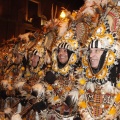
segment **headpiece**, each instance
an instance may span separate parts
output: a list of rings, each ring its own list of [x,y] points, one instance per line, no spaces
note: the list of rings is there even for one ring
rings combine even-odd
[[[58,49],[62,48],[66,49],[71,50],[70,46],[67,42],[63,42],[58,45]]]
[[[40,66],[41,69],[42,68],[44,64],[50,64],[51,60],[49,54],[47,50],[43,44],[42,41],[38,40],[40,41],[37,41],[36,43],[31,50],[33,55],[38,55],[40,57],[37,67],[38,70]]]
[[[100,41],[96,39],[97,40],[92,40],[89,46],[89,48],[98,48],[103,49],[103,47]]]
[[[109,119],[107,118],[113,119],[118,118],[115,116],[119,115],[118,108],[119,110],[119,100],[115,99],[118,98],[119,90],[115,88],[120,86],[120,82],[118,82],[119,78],[118,77],[119,70],[118,67],[120,56],[120,34],[119,30],[120,26],[120,15],[119,8],[118,8],[110,3],[113,1],[118,1],[116,0],[102,0],[101,4],[105,3],[106,6],[104,10],[103,16],[101,16],[98,22],[97,26],[92,33],[92,35],[88,41],[88,43],[86,44],[88,48],[97,48],[104,49],[104,51],[102,55],[101,56],[103,62],[102,67],[99,68],[101,69],[93,69],[99,71],[95,72],[94,72],[89,63],[89,56],[90,55],[86,54],[82,57],[82,65],[83,70],[82,73],[84,74],[84,78],[80,79],[81,94],[80,100],[79,104],[80,110],[79,110],[83,117],[83,118],[94,119]],[[101,98],[106,99],[105,95],[109,94],[111,96],[110,100],[113,101],[112,103],[107,101],[104,105],[104,100],[101,102],[98,102],[104,106],[98,109],[102,111],[103,112],[96,114],[97,109],[96,108],[96,104],[94,104],[94,100],[99,93],[99,101],[100,101]],[[88,97],[85,96],[93,96],[92,100]],[[108,106],[108,108],[104,107],[107,102]],[[81,91],[85,88],[84,92]],[[81,83],[83,83],[85,84],[81,84]]]
[[[45,47],[43,47],[40,41],[38,42],[37,42],[35,46],[33,48],[33,54],[35,55],[39,55],[37,56],[42,57],[45,53]]]
[[[97,48],[106,49],[113,52],[118,60],[119,58],[120,60],[120,41],[118,40],[118,36],[117,32],[111,31],[110,26],[107,19],[105,17],[104,19],[95,30],[94,34],[92,36],[88,41],[89,48],[94,48],[92,47]]]
[[[52,59],[53,63],[52,67],[53,71],[54,71],[63,75],[67,75],[70,70],[72,70],[72,68],[78,60],[79,46],[78,41],[75,39],[73,39],[74,33],[73,34],[72,30],[68,30],[60,40],[59,39],[55,45],[54,47],[53,45],[52,54]],[[72,53],[67,63],[64,67],[60,69],[58,66],[57,57],[59,47],[60,48],[64,48],[72,52]]]
[[[106,82],[109,76],[110,71],[114,66],[118,64],[118,59],[120,59],[120,42],[118,36],[118,31],[112,31],[109,23],[109,19],[105,16],[99,23],[97,28],[96,26],[94,33],[93,31],[93,34],[86,45],[89,47],[87,48],[98,48],[102,49],[107,50],[107,52],[105,60],[101,69],[98,73],[97,73],[93,75],[92,71],[91,73],[91,69],[90,67],[87,59],[88,59],[87,57],[83,57],[82,61],[83,65],[86,69],[86,75],[90,80],[94,80],[93,77],[95,75],[96,80],[95,81],[99,83],[103,83],[102,84]]]

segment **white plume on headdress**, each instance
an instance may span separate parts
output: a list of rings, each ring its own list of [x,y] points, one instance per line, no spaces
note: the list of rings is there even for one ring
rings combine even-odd
[[[91,92],[94,92],[95,88],[95,84],[91,82],[88,82],[86,85],[86,89],[89,90],[91,90]]]
[[[25,83],[26,82],[19,82],[15,84],[15,88],[19,89],[20,90],[21,90],[23,86]]]
[[[67,30],[68,28],[68,20],[63,20],[65,21],[61,21],[59,24],[58,31],[58,36],[61,37],[62,37]]]
[[[29,32],[28,33],[22,34],[21,34],[17,37],[21,39],[19,40],[25,40],[27,43],[29,40],[29,36],[31,36],[29,35],[34,36],[33,33]]]
[[[73,90],[69,92],[68,96],[70,96],[72,100],[72,103],[76,103],[78,101],[78,97],[79,93],[78,90]]]
[[[85,3],[86,7],[91,6],[94,4],[95,0],[85,0]]]
[[[94,15],[95,13],[94,9],[91,7],[87,7],[82,13],[82,14],[86,14],[86,13],[90,15]]]
[[[8,114],[12,113],[12,109],[10,108],[6,108],[5,110],[4,108],[4,113],[7,114]]]
[[[115,93],[114,88],[114,86],[112,86],[110,81],[109,81],[103,85],[102,84],[102,89],[100,90],[106,94],[107,93],[113,93],[114,94]]]
[[[94,16],[96,11],[94,7],[92,6],[96,6],[96,7],[100,6],[101,2],[100,0],[85,0],[85,5],[84,3],[85,8],[82,12],[82,14],[88,14]],[[105,4],[104,2],[103,4]]]
[[[73,38],[71,37],[75,34],[70,30],[68,31],[64,34],[64,38],[67,39]]]
[[[106,37],[102,38],[100,40],[102,44],[101,43],[102,47],[102,48],[106,48],[106,49],[110,47],[110,44]]]
[[[21,115],[17,113],[13,115],[11,119],[12,120],[22,120],[21,116],[19,116]]]
[[[32,86],[32,91],[36,91],[37,93],[37,97],[40,97],[45,95],[45,90],[44,86],[40,83],[37,83],[39,84],[34,84],[36,85]]]
[[[2,79],[1,84],[3,87],[3,88],[7,88],[8,84],[9,84],[8,80],[3,80]]]

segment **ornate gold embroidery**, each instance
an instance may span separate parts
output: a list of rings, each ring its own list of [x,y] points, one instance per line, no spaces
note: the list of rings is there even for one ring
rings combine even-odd
[[[74,65],[73,64],[77,61],[77,55],[73,53],[70,58],[69,63],[70,64]]]
[[[108,67],[109,66],[113,64],[114,64],[115,60],[115,53],[113,51],[109,51],[109,52],[107,63]]]
[[[106,29],[106,26],[103,24],[102,24],[94,30],[96,31],[95,35],[100,36],[101,36],[105,33]]]
[[[107,67],[104,67],[100,72],[99,74],[96,74],[96,78],[99,79],[104,79],[106,76],[108,72],[108,71]]]
[[[101,80],[105,79],[105,76],[106,78],[109,71],[109,66],[114,64],[115,60],[115,53],[114,52],[110,50],[109,52],[108,50],[108,53],[106,57],[106,59],[103,65],[103,66],[100,71],[96,74],[92,73],[92,71],[90,65],[88,63],[87,58],[85,55],[82,60],[82,61],[84,65],[85,67],[86,65],[86,77],[90,79],[92,79],[94,77],[99,80]]]
[[[83,56],[82,59],[82,63],[84,66],[88,66],[87,57],[88,56]]]

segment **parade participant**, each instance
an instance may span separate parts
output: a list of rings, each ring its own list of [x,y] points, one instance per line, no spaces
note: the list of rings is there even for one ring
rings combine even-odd
[[[1,86],[0,89],[0,100],[1,104],[0,107],[0,111],[1,111],[5,108],[5,104],[8,105],[6,102],[6,98],[9,97],[10,97],[14,94],[10,94],[12,93],[12,88],[9,82],[11,82],[12,74],[9,75],[9,76],[6,74],[5,73],[7,66],[8,68],[8,64],[10,61],[9,60],[9,56],[11,56],[11,55],[8,49],[8,46],[3,46],[1,52],[0,65],[1,63],[1,71],[0,75],[1,73],[0,82],[1,82],[0,85]]]
[[[1,96],[4,97],[5,97],[4,100],[5,103],[3,108],[2,111],[5,109],[10,108],[13,113],[16,112],[21,111],[17,109],[19,105],[22,101],[21,102],[21,97],[24,97],[26,94],[26,92],[22,90],[22,88],[21,86],[25,83],[25,79],[24,75],[26,67],[27,59],[27,52],[29,49],[34,44],[35,36],[33,41],[33,37],[29,37],[28,37],[27,41],[25,38],[23,41],[23,39],[19,37],[13,47],[12,45],[10,49],[11,51],[11,55],[10,53],[8,57],[9,59],[8,64],[4,72],[4,78],[1,82]],[[9,113],[7,109],[6,117]],[[34,36],[35,35],[31,33],[32,36]],[[22,35],[25,36],[27,35]],[[13,41],[14,43],[14,38]]]
[[[74,119],[77,115],[77,108],[75,104],[77,94],[75,86],[76,82],[76,78],[75,80],[76,75],[75,72],[77,67],[80,65],[78,61],[78,50],[79,46],[77,40],[73,39],[72,38],[73,36],[70,38],[72,39],[68,38],[72,34],[73,35],[72,31],[73,30],[71,30],[67,32],[61,40],[57,41],[56,45],[53,47],[52,52],[52,70],[46,73],[45,80],[44,87],[45,85],[46,90],[45,92],[47,101],[49,104],[48,108],[49,114],[47,115],[47,119],[51,119],[54,118],[55,120],[58,119]],[[70,104],[69,103],[69,99],[68,101],[67,97],[69,94],[74,95],[73,99],[74,102]],[[70,33],[71,31],[71,34],[69,34]]]
[[[68,108],[64,103],[66,96],[75,84],[75,81],[73,75],[73,71],[74,65],[77,61],[77,57],[76,54],[69,50],[67,49],[70,49],[70,45],[66,42],[62,42],[62,44],[60,40],[59,45],[59,47],[57,46],[51,58],[55,60],[55,53],[56,55],[56,61],[53,61],[53,63],[52,70],[51,70],[47,72],[45,77],[45,81],[41,81],[41,82],[36,84],[33,86],[32,87],[32,94],[36,95],[37,99],[39,99],[39,101],[35,104],[33,106],[33,110],[37,112],[35,113],[39,113],[39,118],[44,119],[42,118],[51,119],[53,118],[51,117],[55,117],[55,119],[58,119],[54,110],[56,107],[57,109],[59,104],[59,108],[62,109],[61,105],[61,103],[64,108],[64,109],[63,113],[58,113],[59,114],[63,114],[63,116],[66,112],[68,115],[67,117],[74,113],[68,113],[71,112]],[[58,89],[56,85],[56,84],[59,84]],[[59,112],[62,111],[58,109]],[[57,64],[54,63],[58,62],[57,63]],[[74,117],[73,115],[72,117]],[[69,74],[71,75],[68,75]],[[62,88],[64,89],[61,89]],[[46,117],[47,115],[47,118]]]
[[[19,93],[23,94],[26,93],[21,90],[22,86],[20,85],[22,85],[26,82],[27,78],[27,76],[25,76],[26,73],[28,69],[27,70],[28,62],[28,52],[30,48],[34,45],[36,38],[34,34],[32,33],[24,33],[26,34],[19,35],[18,38],[19,42],[15,45],[15,48],[13,53],[14,57],[14,64],[17,70],[16,69],[17,74],[16,72],[17,77],[15,78],[13,86],[14,86],[15,90]]]
[[[31,51],[30,49],[31,52],[29,56],[29,69],[30,70],[26,71],[25,77],[28,73],[29,74],[29,78],[27,82],[29,84],[31,84],[31,86],[37,84],[35,83],[39,83],[39,81],[43,80],[45,75],[45,70],[46,72],[48,68],[49,70],[49,68],[51,61],[49,54],[47,50],[43,45],[41,42],[42,41],[37,41],[32,49]]]
[[[37,78],[43,77],[42,76],[42,74],[43,72],[38,73],[41,69],[43,67],[44,63],[45,62],[49,60],[47,56],[48,56],[47,52],[42,49],[43,48],[39,49],[39,44],[35,44],[38,42],[36,42],[39,38],[39,33],[38,35],[35,31],[34,35],[33,33],[28,33],[21,35],[18,37],[18,41],[15,45],[12,52],[13,58],[12,57],[13,62],[7,69],[7,74],[5,74],[6,78],[6,80],[2,80],[1,83],[2,87],[6,88],[5,89],[5,93],[4,94],[1,90],[3,96],[7,98],[9,96],[6,96],[6,89],[8,89],[10,83],[11,88],[14,88],[12,94],[14,94],[9,101],[11,102],[12,100],[12,104],[9,105],[9,107],[6,103],[7,103],[5,99],[4,101],[7,106],[5,107],[3,107],[2,112],[4,109],[4,114],[6,114],[6,116],[10,116],[5,118],[9,118],[13,113],[20,113],[21,117],[24,118],[24,117],[29,118],[30,117],[22,116],[28,112],[26,109],[31,106],[32,108],[32,106],[29,102],[28,104],[29,97],[30,99],[31,87],[32,85],[36,84],[35,81],[36,78],[33,77],[36,77],[31,75],[33,75],[33,72],[36,76],[36,73],[39,77]],[[34,49],[32,59],[30,60],[34,59],[34,55],[37,54],[39,58],[42,58],[42,61],[39,60],[41,59],[38,59],[37,63],[38,62],[40,61],[40,63],[39,65],[36,63],[35,67],[32,63],[31,67],[32,69],[32,67],[38,70],[37,72],[33,71],[30,71],[29,67],[29,63],[28,59],[29,57],[29,53],[32,47]],[[11,74],[9,73],[12,73],[12,77],[14,77],[14,78],[11,83],[7,78],[7,75],[10,79],[11,78]],[[30,83],[34,83],[35,84],[28,84],[31,86],[26,86],[26,84],[30,82],[27,82],[30,81],[30,77],[32,80],[32,82]],[[24,109],[24,110],[21,114],[22,109]],[[38,55],[40,53],[42,56]],[[35,78],[33,80],[32,77]],[[45,57],[43,58],[41,57]],[[40,79],[36,79],[38,80]]]
[[[14,49],[15,45],[13,41],[17,39],[18,38],[14,39],[16,38],[9,40],[12,42],[6,45],[8,46],[3,46],[3,51],[5,52],[3,52],[6,57],[5,56],[6,60],[6,66],[3,71],[4,71],[3,73],[3,77],[4,77],[1,81],[1,88],[0,92],[1,100],[3,99],[4,102],[2,102],[2,111],[4,108],[11,107],[12,103],[11,105],[10,101],[13,101],[13,97],[15,96],[15,92],[13,87],[12,85],[15,79],[18,74],[18,69],[17,69],[19,65],[19,62],[16,62],[16,61],[13,54]],[[5,59],[3,59],[3,63],[5,63]],[[18,59],[20,60],[19,57]],[[20,63],[21,65],[21,62]],[[4,67],[4,64],[3,65]]]
[[[111,13],[117,16],[114,17],[118,20],[119,19],[117,11],[115,13],[115,9],[113,8],[108,14],[107,12],[107,16],[103,15],[100,20],[98,25],[93,33],[91,37],[88,41],[89,41],[88,48],[88,53],[83,56],[82,59],[83,71],[84,77],[79,80],[81,82],[79,82],[81,87],[80,91],[83,91],[79,98],[78,107],[79,105],[79,111],[81,115],[81,119],[86,120],[99,120],[97,119],[104,120],[113,120],[117,119],[120,113],[119,109],[120,107],[119,102],[120,104],[119,94],[120,96],[120,85],[119,87],[120,81],[120,60],[119,62],[120,56],[120,48],[119,33],[117,30],[119,24],[114,24],[114,20],[113,22],[111,18],[110,20]]]
[[[1,100],[2,105],[1,110],[3,113],[5,108],[6,109],[10,107],[12,107],[12,105],[13,105],[18,101],[20,101],[16,98],[15,94],[15,90],[13,86],[14,84],[14,82],[18,75],[20,67],[22,64],[22,58],[23,58],[21,54],[16,54],[18,53],[14,54],[14,52],[15,44],[11,44],[13,45],[9,44],[11,45],[8,52],[6,57],[8,61],[7,60],[7,65],[5,69],[4,70],[4,75],[3,73],[4,79],[1,80],[1,88],[0,93],[1,99],[2,101]],[[6,118],[8,117],[7,114],[8,113],[4,113],[6,114]],[[2,102],[3,100],[5,102]],[[13,40],[14,42],[14,39]]]
[[[37,113],[34,112],[34,108],[33,110],[32,107],[33,102],[29,104],[28,100],[35,99],[34,102],[35,103],[36,103],[33,108],[37,105],[39,97],[36,93],[36,87],[39,87],[39,81],[40,83],[43,79],[48,68],[49,70],[50,68],[50,62],[51,62],[49,54],[50,54],[48,50],[45,48],[44,43],[44,37],[43,35],[41,36],[34,37],[38,39],[37,40],[32,42],[35,44],[31,47],[29,45],[25,45],[24,47],[29,46],[27,47],[31,49],[27,49],[27,55],[28,61],[26,61],[24,75],[22,76],[26,79],[22,81],[18,81],[15,85],[15,89],[16,88],[20,91],[18,92],[22,92],[22,96],[20,97],[24,97],[21,101],[21,102],[23,105],[22,109],[28,109],[28,111],[26,110],[25,112],[31,111],[25,117],[26,119],[30,117],[31,119],[35,119]],[[24,35],[20,35],[20,38],[23,39],[27,39],[28,43],[29,41],[28,36],[29,34]],[[19,110],[20,115],[25,113],[20,111],[22,110]],[[19,77],[20,79],[22,78],[20,77]],[[31,33],[30,36],[32,35]],[[39,105],[40,107],[40,104]]]
[[[25,102],[25,108],[22,109],[28,109],[28,111],[26,110],[25,112],[28,113],[24,118],[28,119],[31,118],[31,120],[36,118],[37,115],[35,114],[38,114],[34,109],[41,106],[42,107],[39,103],[39,105],[38,105],[40,97],[39,96],[36,92],[36,89],[40,88],[39,82],[43,81],[47,70],[50,69],[50,57],[48,52],[45,48],[42,43],[42,41],[38,41],[40,40],[36,41],[34,45],[29,51],[29,64],[26,68],[26,70],[24,76],[26,79],[27,77],[26,81],[20,82],[16,85],[19,85],[21,89],[22,92],[26,93],[26,95],[24,94],[25,96],[23,100],[22,101],[24,104]],[[21,110],[20,114],[25,114],[23,110],[22,112]],[[30,102],[30,101],[34,101],[35,102]],[[44,108],[40,108],[42,109]],[[24,116],[20,116],[22,117]],[[42,102],[41,103],[42,105]],[[41,117],[42,119],[42,116]]]

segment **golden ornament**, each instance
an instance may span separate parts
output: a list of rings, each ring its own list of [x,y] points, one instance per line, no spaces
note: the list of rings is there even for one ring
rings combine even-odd
[[[86,108],[87,106],[85,101],[82,101],[78,103],[78,106],[82,108]]]
[[[116,108],[114,106],[110,109],[109,114],[111,115],[115,115],[116,113]]]
[[[21,67],[21,70],[24,71],[25,69],[25,67]]]

